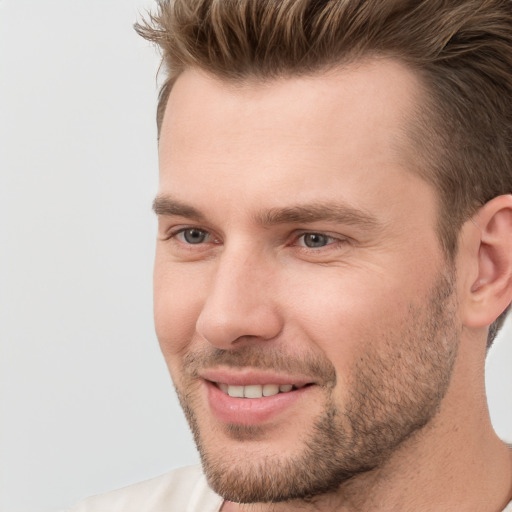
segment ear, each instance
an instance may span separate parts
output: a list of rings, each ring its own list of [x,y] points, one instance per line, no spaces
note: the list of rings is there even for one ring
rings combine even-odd
[[[502,195],[493,199],[480,208],[471,221],[467,223],[466,236],[461,240],[466,246],[463,250],[463,257],[471,259],[470,265],[466,267],[471,269],[470,277],[466,280],[465,299],[463,305],[463,321],[468,327],[479,328],[491,325],[512,301],[512,195]]]

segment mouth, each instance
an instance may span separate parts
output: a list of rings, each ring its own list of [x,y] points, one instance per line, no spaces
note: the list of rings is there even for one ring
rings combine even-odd
[[[287,393],[301,389],[312,384],[263,384],[233,385],[220,382],[211,382],[215,385],[225,394],[231,397],[236,398],[259,399],[265,397],[271,397],[280,394]]]
[[[317,386],[307,378],[279,375],[273,372],[264,372],[249,370],[236,371],[224,370],[208,370],[201,375],[205,388],[208,408],[214,416],[224,424],[262,425],[269,422],[291,417],[301,410],[299,404],[310,395],[310,391]]]

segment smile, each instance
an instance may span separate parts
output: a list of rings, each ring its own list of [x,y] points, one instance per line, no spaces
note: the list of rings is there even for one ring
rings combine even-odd
[[[208,408],[218,420],[225,424],[256,425],[274,421],[288,411],[293,411],[296,403],[303,400],[316,386],[312,383],[304,382],[287,383],[283,380],[280,384],[265,382],[272,382],[272,380],[265,380],[260,374],[260,378],[251,379],[248,375],[243,378],[230,377],[210,379],[203,379],[204,386]]]
[[[280,384],[282,385],[272,384],[267,384],[261,385],[257,384],[243,385],[230,385],[223,383],[215,383],[222,392],[231,397],[238,398],[258,399],[259,398],[273,396],[282,393],[287,393],[291,391],[299,389],[306,385]]]

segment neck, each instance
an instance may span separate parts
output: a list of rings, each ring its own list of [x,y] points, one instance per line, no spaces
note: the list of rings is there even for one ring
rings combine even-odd
[[[483,450],[469,450],[467,446],[458,446],[459,452],[455,458],[451,450],[438,450],[437,453],[425,454],[423,460],[416,459],[413,464],[406,464],[406,456],[396,457],[385,467],[354,478],[340,487],[338,494],[320,496],[315,499],[306,501],[296,501],[274,504],[258,504],[242,505],[226,502],[221,512],[287,512],[304,511],[361,512],[371,510],[382,512],[401,512],[405,510],[416,510],[422,512],[501,512],[512,497],[512,456],[510,450],[497,439],[493,442],[486,445],[490,450],[482,454]]]
[[[436,436],[436,446],[424,450],[426,438],[433,434],[434,429],[428,427],[409,441],[381,468],[355,477],[341,486],[336,494],[319,496],[312,500],[287,502],[276,504],[260,504],[242,505],[226,503],[221,512],[271,512],[314,511],[359,512],[371,510],[382,512],[401,512],[405,510],[416,510],[422,512],[501,512],[512,497],[512,451],[491,432],[477,437],[464,435],[463,429],[456,427],[453,431],[459,438],[459,442],[444,443]]]

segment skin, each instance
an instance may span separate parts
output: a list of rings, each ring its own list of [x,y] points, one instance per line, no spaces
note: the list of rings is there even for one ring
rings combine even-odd
[[[512,200],[504,196],[487,205],[461,230],[460,249],[452,267],[442,252],[436,232],[437,207],[435,190],[413,173],[403,128],[420,95],[420,85],[412,72],[392,60],[367,61],[317,76],[231,86],[195,70],[186,70],[177,81],[170,96],[160,138],[160,182],[157,205],[159,225],[155,267],[155,323],[160,346],[205,458],[250,477],[270,457],[272,469],[298,459],[318,420],[330,406],[342,419],[362,401],[352,400],[364,376],[372,382],[377,404],[365,415],[386,421],[406,415],[405,402],[426,425],[399,431],[395,442],[383,442],[374,467],[309,500],[247,505],[226,501],[222,511],[355,510],[405,511],[501,511],[512,493],[512,461],[509,451],[494,435],[486,409],[483,373],[487,327],[510,300],[510,248],[500,245],[503,233],[512,226]],[[296,402],[262,424],[230,428],[212,412],[201,373],[205,368],[242,373],[263,368],[276,374],[290,372],[312,383]],[[315,204],[315,220],[283,214],[283,208],[310,208]],[[306,247],[307,233],[322,235],[320,247]],[[320,361],[316,374],[306,361]],[[429,336],[432,319],[437,319],[437,331]],[[339,420],[336,426],[350,432],[347,422]],[[440,290],[444,307],[436,311]],[[433,362],[441,349],[441,363]],[[224,354],[216,363],[213,354]]]

